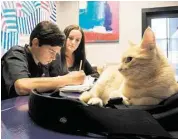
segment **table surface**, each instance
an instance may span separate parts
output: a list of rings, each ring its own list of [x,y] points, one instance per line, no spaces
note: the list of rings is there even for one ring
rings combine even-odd
[[[57,132],[41,127],[32,121],[28,114],[28,100],[29,96],[21,96],[19,97],[18,97],[1,101],[1,138],[4,139],[41,139],[39,138],[46,139],[94,139],[98,138],[102,139],[105,138],[98,135],[92,134],[88,134],[92,137],[84,136],[78,136],[67,134]],[[178,131],[174,131],[176,132],[170,132],[170,133],[173,137],[178,138]]]
[[[41,127],[32,121],[28,114],[28,96],[22,96],[18,97],[1,101],[1,138],[4,139],[38,139],[42,138],[43,139],[88,139],[97,138],[97,135],[93,135],[93,137],[82,136],[78,136],[67,134],[65,134],[61,133],[46,129],[42,127]]]

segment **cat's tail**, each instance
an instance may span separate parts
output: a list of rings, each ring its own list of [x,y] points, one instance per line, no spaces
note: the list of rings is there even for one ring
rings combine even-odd
[[[90,99],[91,97],[92,99],[92,96],[90,92],[86,91],[87,92],[83,92],[80,96],[79,99],[84,102],[87,103]]]

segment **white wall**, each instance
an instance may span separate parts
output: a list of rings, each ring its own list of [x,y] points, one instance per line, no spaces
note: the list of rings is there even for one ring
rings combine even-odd
[[[141,30],[142,28],[141,13],[141,9],[144,8],[162,7],[173,6],[178,6],[178,2],[176,1],[163,1],[159,1],[155,2],[151,1],[141,2],[129,2],[121,1],[120,3],[119,16],[119,20],[120,38],[119,43],[87,43],[86,46],[87,58],[90,62],[91,63],[95,65],[102,65],[108,63],[117,63],[121,55],[126,49],[128,46],[128,40],[132,40],[134,43],[138,43],[141,39],[141,34],[142,34]],[[64,29],[67,25],[72,24],[78,24],[78,2],[76,1],[66,1],[64,2],[58,2],[57,5],[57,23],[61,29]]]

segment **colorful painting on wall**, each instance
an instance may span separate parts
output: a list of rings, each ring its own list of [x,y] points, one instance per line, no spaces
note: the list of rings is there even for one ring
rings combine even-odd
[[[45,20],[49,20],[55,23],[56,23],[56,2],[50,1],[3,1],[1,4],[1,56],[9,49],[13,46],[21,44],[23,42],[21,42],[23,38],[29,38],[29,36],[34,27],[40,22]],[[30,42],[25,42],[28,43]]]
[[[79,24],[85,32],[86,42],[112,42],[119,41],[119,2],[117,1],[80,1],[79,4]]]

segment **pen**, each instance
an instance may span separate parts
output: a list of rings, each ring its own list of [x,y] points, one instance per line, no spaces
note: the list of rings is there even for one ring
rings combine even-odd
[[[79,71],[81,70],[82,66],[82,60],[80,60],[80,64]]]

